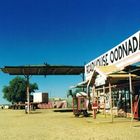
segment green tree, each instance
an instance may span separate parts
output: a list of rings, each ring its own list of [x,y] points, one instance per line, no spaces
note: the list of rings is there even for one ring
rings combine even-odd
[[[4,86],[3,89],[3,98],[4,98],[8,101],[14,103],[23,102],[23,104],[26,100],[27,102],[26,89],[27,82],[25,78],[17,76],[18,77],[16,77],[10,81],[8,86]],[[30,90],[29,92],[31,92],[29,93],[33,92],[38,89],[38,85],[35,83],[31,84],[31,83],[29,84]]]

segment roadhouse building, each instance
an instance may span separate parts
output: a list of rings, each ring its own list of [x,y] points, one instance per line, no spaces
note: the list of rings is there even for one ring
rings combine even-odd
[[[107,52],[100,56],[94,60],[90,61],[89,63],[85,65],[85,78],[86,80],[82,83],[86,83],[87,91],[91,103],[93,102],[95,98],[98,99],[98,103],[100,107],[100,109],[105,115],[107,112],[111,113],[112,117],[112,122],[113,120],[113,115],[118,115],[128,117],[126,116],[133,117],[136,119],[140,119],[140,105],[139,101],[140,95],[140,66],[138,66],[138,62],[140,61],[140,31],[138,31],[138,32],[131,36],[127,39]]]

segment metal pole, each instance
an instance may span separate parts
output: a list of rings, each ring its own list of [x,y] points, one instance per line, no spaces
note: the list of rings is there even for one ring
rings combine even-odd
[[[92,104],[94,102],[95,92],[95,85],[93,85],[92,90]]]
[[[29,86],[29,75],[26,76],[27,80],[27,90],[26,88],[27,96],[27,111],[29,115],[30,112],[30,99]]]
[[[111,122],[113,122],[113,113],[112,100],[112,94],[111,91],[112,93],[111,88],[110,78],[109,81],[109,87],[110,99],[110,104],[111,116]]]
[[[103,86],[104,99],[104,113],[106,119],[106,95],[105,90],[105,86]]]
[[[84,73],[82,73],[82,80],[84,81],[85,80]],[[83,87],[83,93],[84,91],[84,85]]]
[[[88,101],[88,110],[90,111],[91,110],[90,97],[89,85],[87,85],[87,89]]]
[[[82,73],[82,79],[84,82],[85,78],[84,73]]]
[[[132,88],[132,82],[131,73],[129,73],[129,84],[130,94],[131,106],[131,111],[132,119],[130,120],[133,120],[133,106],[132,93],[133,93]]]

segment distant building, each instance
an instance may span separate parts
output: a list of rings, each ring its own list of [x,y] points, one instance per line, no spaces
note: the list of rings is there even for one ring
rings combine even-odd
[[[10,107],[10,105],[8,104],[2,104],[1,106],[0,104],[0,109],[9,109]]]

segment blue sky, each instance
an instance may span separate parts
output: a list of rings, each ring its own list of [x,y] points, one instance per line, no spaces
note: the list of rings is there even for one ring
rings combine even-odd
[[[9,65],[14,66],[32,64],[41,64],[46,63],[54,65],[83,65],[94,59],[100,55],[106,52],[139,30],[140,26],[140,15],[139,0],[69,0],[23,0],[25,1],[17,0],[0,0],[0,68]],[[76,84],[82,80],[81,76],[48,76],[45,78],[42,76],[32,76],[31,81],[38,83],[39,89],[41,91],[48,91],[53,96],[57,96],[66,97],[66,90],[72,85]],[[0,103],[7,103],[2,98],[2,89],[4,85],[8,85],[9,81],[15,76],[11,76],[4,74],[1,71],[0,76]]]

